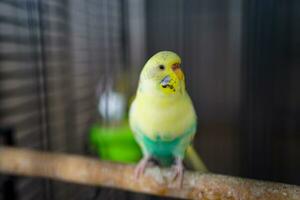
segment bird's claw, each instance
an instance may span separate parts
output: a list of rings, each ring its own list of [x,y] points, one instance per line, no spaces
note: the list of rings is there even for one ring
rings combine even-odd
[[[182,161],[182,159],[176,159],[176,163],[174,167],[175,171],[175,173],[173,179],[174,181],[176,178],[176,185],[178,188],[182,188],[183,182],[184,167]]]
[[[150,157],[147,156],[143,158],[138,164],[135,169],[135,178],[138,179],[142,173],[143,175],[144,173],[146,168],[150,160]]]

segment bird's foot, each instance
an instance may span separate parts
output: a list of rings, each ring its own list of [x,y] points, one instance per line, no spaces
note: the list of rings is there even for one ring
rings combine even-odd
[[[183,164],[183,160],[180,158],[176,158],[175,163],[175,165],[173,166],[175,170],[175,174],[173,180],[177,179],[176,180],[176,185],[178,188],[182,188],[183,180],[184,168]]]
[[[147,166],[150,162],[150,158],[151,160],[150,156],[144,156],[140,161],[136,167],[135,170],[135,178],[138,179],[142,173],[143,175]]]

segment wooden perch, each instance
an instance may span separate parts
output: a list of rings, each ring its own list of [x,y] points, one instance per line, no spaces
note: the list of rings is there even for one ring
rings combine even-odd
[[[162,196],[166,196],[179,198],[198,199],[251,199],[282,200],[286,199],[295,200],[300,200],[300,187],[291,185],[259,181],[228,176],[211,174],[204,174],[193,172],[186,172],[184,176],[183,188],[179,189],[175,187],[175,183],[172,180],[173,174],[171,169],[161,169],[158,167],[154,167],[147,169],[145,175],[138,180],[134,179],[134,166],[100,161],[96,159],[80,156],[57,153],[48,153],[18,148],[0,147],[0,172],[8,174],[50,178],[52,179],[88,185],[93,185],[110,187]]]

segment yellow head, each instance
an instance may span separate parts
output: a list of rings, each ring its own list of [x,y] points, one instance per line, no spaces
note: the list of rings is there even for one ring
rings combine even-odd
[[[184,75],[180,67],[181,61],[180,57],[176,53],[169,51],[162,51],[157,53],[150,58],[145,65],[143,69],[140,77],[139,90],[141,92],[149,92],[160,95],[175,95],[182,94],[185,90],[185,84]]]

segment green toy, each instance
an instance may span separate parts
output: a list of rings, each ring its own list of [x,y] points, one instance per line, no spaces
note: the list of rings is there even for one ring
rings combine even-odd
[[[108,127],[101,126],[100,124],[95,124],[91,127],[90,132],[89,138],[90,142],[92,148],[102,160],[106,160],[119,162],[124,163],[136,163],[141,159],[142,155],[141,151],[133,136],[128,124],[129,123],[125,123],[124,125]]]

